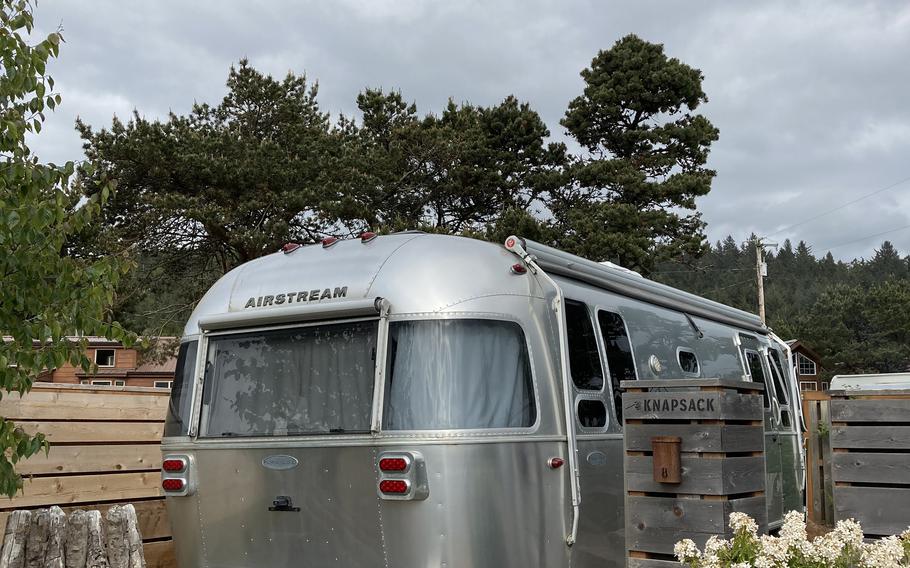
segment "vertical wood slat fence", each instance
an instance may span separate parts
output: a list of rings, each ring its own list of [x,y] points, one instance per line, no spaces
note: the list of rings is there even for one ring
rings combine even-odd
[[[860,522],[868,538],[899,534],[910,526],[910,417],[910,390],[882,390],[878,391],[831,391],[830,414],[831,423],[832,475],[834,486],[834,506],[836,520],[853,518]]]
[[[829,417],[830,397],[825,391],[802,391],[802,408],[807,430],[804,434],[806,457],[806,504],[808,520],[819,527],[830,527],[834,525],[834,486],[831,475],[830,416]]]
[[[160,484],[160,443],[169,397],[167,390],[138,387],[109,387],[36,383],[31,392],[21,398],[16,394],[6,396],[0,403],[0,416],[13,420],[30,433],[43,432],[52,444],[48,457],[41,454],[19,463],[16,469],[26,477],[23,490],[12,500],[0,500],[0,526],[5,526],[10,512],[19,509],[41,509],[57,504],[68,514],[77,509],[97,509],[104,513],[115,504],[132,503],[136,510],[148,568],[172,568],[176,566],[170,529]]]

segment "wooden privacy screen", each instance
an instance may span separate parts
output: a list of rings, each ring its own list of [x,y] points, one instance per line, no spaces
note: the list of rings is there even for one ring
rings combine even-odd
[[[860,522],[867,536],[873,537],[899,534],[910,526],[910,390],[884,390],[880,391],[831,391],[830,414],[831,423],[832,473],[834,481],[834,507],[837,520],[852,518]]]
[[[710,379],[686,380],[622,381],[625,450],[626,524],[627,567],[632,568],[651,568],[680,566],[673,556],[674,543],[688,537],[702,547],[711,535],[732,536],[727,521],[731,512],[747,512],[765,531],[767,526],[765,487],[764,435],[761,384],[751,382]]]
[[[41,454],[19,463],[16,469],[26,477],[23,489],[16,498],[0,500],[0,527],[5,526],[10,512],[17,509],[39,509],[58,504],[67,514],[77,509],[98,509],[104,514],[114,504],[132,503],[136,510],[148,568],[174,568],[175,564],[170,528],[160,485],[160,441],[170,393],[162,389],[135,387],[109,387],[36,383],[32,391],[21,398],[16,394],[8,395],[0,402],[0,416],[13,420],[30,433],[43,432],[52,444],[48,457]]]

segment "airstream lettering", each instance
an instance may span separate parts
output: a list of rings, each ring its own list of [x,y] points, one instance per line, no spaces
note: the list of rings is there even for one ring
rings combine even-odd
[[[802,466],[797,427],[801,420],[790,352],[755,316],[658,284],[617,266],[599,264],[513,236],[502,246],[465,238],[411,232],[297,248],[249,262],[225,275],[205,294],[185,327],[162,447],[166,461],[162,472],[179,564],[183,568],[322,567],[624,567],[623,433],[619,381],[642,379],[718,378],[763,382],[769,519],[779,524],[784,510],[801,508]],[[644,404],[652,412],[707,411],[717,402],[701,393],[663,393]],[[344,282],[345,286],[288,292],[288,282]]]

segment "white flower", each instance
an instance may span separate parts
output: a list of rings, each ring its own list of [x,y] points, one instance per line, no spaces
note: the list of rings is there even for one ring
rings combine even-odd
[[[758,525],[751,517],[744,513],[738,512],[732,512],[729,517],[729,526],[736,532],[743,530],[754,536],[757,536]]]
[[[863,545],[862,548],[861,566],[864,568],[900,568],[904,553],[903,545],[900,539],[895,536],[891,536],[872,543]]]
[[[675,544],[674,549],[674,554],[680,563],[685,563],[691,559],[696,559],[699,555],[699,550],[692,539],[685,539]]]

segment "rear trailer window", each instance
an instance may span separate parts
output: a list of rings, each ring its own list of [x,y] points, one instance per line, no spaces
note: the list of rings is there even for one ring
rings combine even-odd
[[[383,427],[387,430],[425,430],[519,428],[532,426],[536,420],[536,408],[527,347],[521,326],[511,321],[455,319],[394,322],[390,325],[388,371],[387,375]]]
[[[178,354],[173,382],[171,386],[171,396],[164,431],[164,437],[177,436],[184,436],[188,434],[191,410],[191,406],[198,346],[198,341],[189,341],[181,344]]]
[[[374,320],[330,324],[211,337],[206,359],[201,434],[208,437],[273,436],[369,432],[370,426],[378,322]]]

